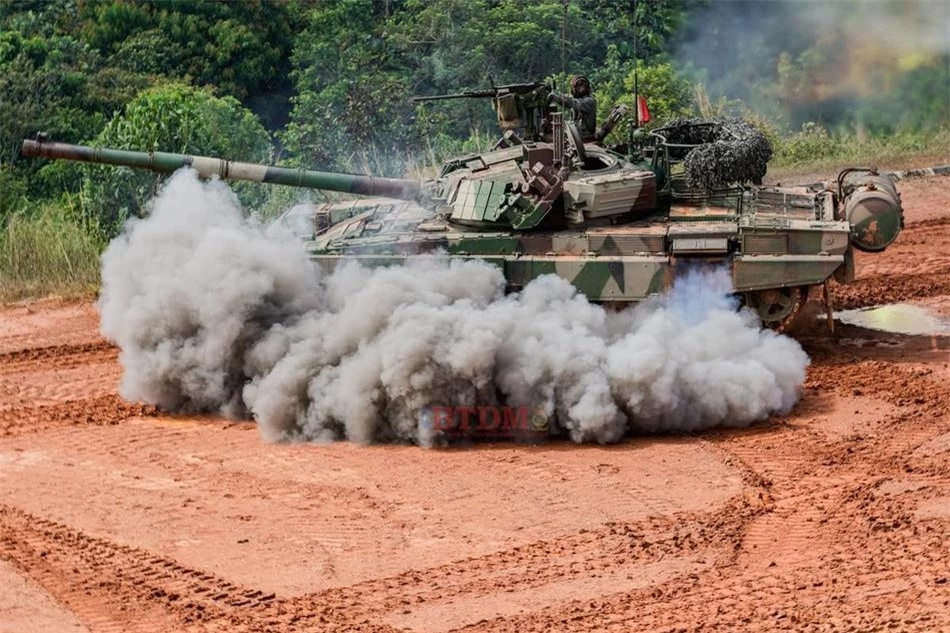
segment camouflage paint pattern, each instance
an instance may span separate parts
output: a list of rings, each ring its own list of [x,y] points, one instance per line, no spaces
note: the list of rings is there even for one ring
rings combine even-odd
[[[691,262],[720,263],[730,266],[737,293],[787,286],[806,286],[822,283],[844,265],[849,246],[850,226],[846,221],[801,219],[810,214],[791,207],[757,212],[749,208],[742,215],[725,210],[713,220],[705,219],[692,222],[671,221],[665,216],[653,216],[634,223],[577,230],[514,232],[506,231],[468,231],[430,215],[416,205],[405,203],[382,214],[374,209],[331,228],[308,244],[313,258],[330,266],[343,259],[356,259],[368,265],[388,265],[415,254],[445,252],[454,257],[482,259],[503,268],[511,290],[517,290],[539,275],[556,274],[568,280],[590,299],[597,301],[639,301],[670,286],[678,271]]]

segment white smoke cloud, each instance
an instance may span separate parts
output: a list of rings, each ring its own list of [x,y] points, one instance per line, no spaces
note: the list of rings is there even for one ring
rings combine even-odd
[[[741,98],[761,112],[780,113],[795,127],[806,120],[826,123],[853,122],[859,108],[870,108],[877,120],[885,117],[894,124],[906,117],[908,123],[928,112],[942,124],[948,113],[945,96],[950,78],[950,3],[946,0],[737,0],[714,0],[690,12],[689,25],[672,55],[681,65],[695,68],[712,97]],[[944,108],[936,94],[943,90]],[[932,83],[930,92],[922,87]],[[922,73],[911,82],[914,73]]]
[[[413,258],[405,266],[371,269],[349,261],[327,275],[309,260],[302,245],[290,236],[243,219],[236,198],[223,182],[201,183],[191,170],[174,174],[152,204],[148,219],[132,221],[103,255],[102,332],[121,347],[122,396],[178,411],[206,411],[253,417],[267,440],[328,440],[344,438],[361,442],[408,440],[427,445],[441,440],[423,415],[428,408],[506,403],[545,412],[574,442],[614,442],[630,431],[685,431],[720,425],[741,426],[790,409],[797,400],[809,359],[796,341],[761,328],[752,312],[735,310],[727,271],[694,271],[680,278],[670,293],[621,312],[609,312],[579,296],[571,285],[557,276],[540,277],[518,294],[505,296],[502,271],[486,263],[438,256]]]

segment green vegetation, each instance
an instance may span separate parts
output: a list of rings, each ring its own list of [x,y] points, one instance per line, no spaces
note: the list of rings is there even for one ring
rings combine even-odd
[[[950,128],[929,133],[917,132],[906,132],[885,137],[876,136],[834,135],[818,124],[806,123],[798,133],[777,139],[775,166],[816,165],[843,162],[876,162],[950,148]]]
[[[256,117],[233,97],[215,97],[206,89],[199,89],[179,84],[169,83],[142,92],[95,137],[93,144],[97,146],[144,151],[157,150],[177,153],[219,156],[250,162],[268,162],[271,157],[271,142],[268,134]],[[90,225],[98,225],[104,238],[116,234],[127,217],[140,214],[157,190],[161,177],[150,172],[91,165],[56,163],[55,168],[65,170],[82,170],[80,196],[85,221]],[[249,183],[236,183],[233,187],[248,208],[258,207],[264,200],[262,186]]]
[[[937,2],[918,6],[892,0],[869,4],[848,0],[804,9],[795,0],[639,0],[637,39],[630,0],[171,0],[8,0],[0,3],[0,237],[0,286],[4,298],[44,292],[72,292],[95,285],[95,255],[128,217],[142,214],[161,179],[133,171],[20,159],[19,142],[43,130],[56,140],[128,148],[203,153],[244,160],[394,175],[428,175],[446,157],[491,146],[497,133],[488,101],[462,100],[416,105],[408,100],[413,94],[440,94],[510,82],[552,79],[565,91],[571,74],[581,72],[591,77],[602,118],[616,102],[631,104],[636,75],[657,124],[677,116],[741,114],[766,131],[775,146],[775,170],[828,169],[844,162],[875,163],[917,155],[946,157],[950,150],[950,63],[944,30],[950,10]],[[246,207],[273,213],[309,193],[241,184],[235,188]]]
[[[8,216],[0,232],[0,301],[4,302],[52,294],[66,297],[88,295],[96,290],[99,280],[99,255],[105,244],[96,231],[86,226],[67,209],[56,204],[44,204],[37,208],[18,211]]]
[[[950,128],[946,127],[929,132],[906,131],[886,136],[865,136],[833,134],[817,124],[804,124],[802,130],[797,133],[777,138],[774,144],[775,152],[769,171],[773,181],[778,177],[784,181],[799,174],[820,174],[831,175],[844,166],[875,166],[893,169],[930,166],[950,163]]]

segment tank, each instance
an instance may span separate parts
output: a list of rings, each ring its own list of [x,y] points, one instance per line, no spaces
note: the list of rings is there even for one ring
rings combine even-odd
[[[519,84],[474,94],[446,95],[437,98],[489,96],[504,133],[492,150],[446,161],[438,177],[428,181],[375,177],[256,165],[207,157],[94,148],[39,140],[23,142],[23,155],[67,159],[169,172],[189,166],[203,176],[255,181],[370,196],[341,202],[296,206],[281,219],[303,239],[312,258],[329,268],[353,258],[368,265],[392,265],[423,253],[446,252],[453,257],[482,259],[503,269],[509,292],[517,292],[536,277],[553,273],[566,279],[590,300],[615,307],[638,302],[669,287],[680,273],[697,265],[725,265],[731,272],[734,290],[768,327],[782,329],[791,323],[812,287],[854,280],[854,248],[877,253],[894,241],[903,226],[903,214],[899,196],[892,182],[869,167],[843,170],[836,182],[818,188],[761,186],[732,181],[714,189],[687,187],[683,163],[698,144],[673,143],[663,127],[649,134],[634,124],[624,144],[607,148],[600,138],[583,139],[575,126],[547,105],[546,85]]]

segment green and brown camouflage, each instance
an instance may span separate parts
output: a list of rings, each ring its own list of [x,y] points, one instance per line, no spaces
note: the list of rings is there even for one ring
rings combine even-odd
[[[521,138],[510,129],[492,151],[460,157],[445,164],[438,180],[419,181],[262,166],[199,156],[103,149],[39,141],[24,141],[23,154],[126,166],[165,173],[187,166],[204,175],[366,195],[375,197],[314,205],[297,205],[281,219],[304,240],[312,258],[329,268],[353,259],[372,266],[397,264],[413,256],[429,253],[484,260],[503,269],[509,291],[516,292],[541,275],[554,274],[566,279],[592,301],[620,305],[640,301],[669,287],[681,272],[700,263],[729,267],[734,289],[770,326],[782,326],[792,319],[811,288],[834,279],[843,284],[854,279],[853,249],[881,251],[896,238],[904,223],[900,200],[892,181],[870,169],[846,169],[835,183],[821,188],[752,186],[741,182],[713,192],[686,189],[681,165],[671,159],[663,137],[655,133],[636,151],[619,152],[581,140],[574,125],[553,114],[531,137]]]
[[[664,215],[648,214],[638,221],[576,229],[525,232],[469,230],[446,219],[423,214],[413,204],[377,201],[377,206],[327,229],[305,236],[313,258],[332,266],[344,259],[357,259],[370,265],[389,264],[417,254],[446,252],[455,257],[484,259],[503,268],[510,290],[517,290],[536,277],[552,272],[569,280],[590,299],[607,302],[629,302],[641,300],[670,286],[678,271],[699,261],[729,263],[736,291],[745,293],[768,289],[817,285],[832,276],[844,263],[849,247],[850,227],[845,221],[815,219],[814,208],[802,209],[806,202],[816,203],[816,194],[789,189],[761,188],[758,196],[746,195],[732,207],[672,205]],[[312,218],[335,212],[339,202],[298,210]],[[829,217],[834,213],[833,202],[827,194],[817,199]]]

